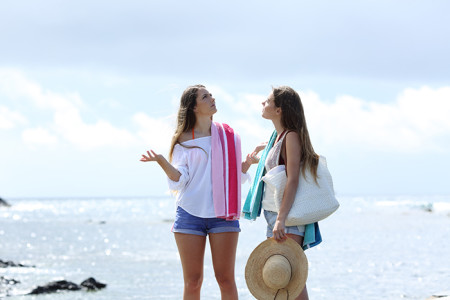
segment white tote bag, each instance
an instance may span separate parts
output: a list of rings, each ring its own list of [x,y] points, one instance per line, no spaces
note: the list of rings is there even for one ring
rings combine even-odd
[[[318,177],[317,179],[318,185],[314,180],[310,172],[306,169],[306,179],[301,173],[299,177],[299,183],[293,204],[288,214],[285,224],[287,226],[305,225],[321,221],[333,213],[339,208],[339,204],[335,196],[331,175],[328,169],[325,157],[320,155],[317,172]],[[275,204],[278,212],[281,204],[287,179],[284,164],[273,168],[268,172],[262,178],[266,185],[264,192],[269,194],[267,196],[275,199]]]

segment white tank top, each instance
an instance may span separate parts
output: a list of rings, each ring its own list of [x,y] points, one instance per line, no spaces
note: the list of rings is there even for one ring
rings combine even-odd
[[[286,135],[283,131],[283,136],[281,137],[279,141],[276,142],[270,150],[267,156],[265,164],[266,173],[273,168],[279,165],[279,160],[281,153],[283,141]],[[275,204],[275,199],[273,198],[273,194],[268,193],[267,195],[264,191],[263,197],[262,204],[263,209],[268,211],[277,212],[277,210]]]

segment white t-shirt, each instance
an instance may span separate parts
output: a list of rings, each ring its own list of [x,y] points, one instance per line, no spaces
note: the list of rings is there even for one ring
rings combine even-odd
[[[207,218],[215,218],[215,214],[212,193],[211,164],[211,137],[209,136],[186,141],[182,143],[185,146],[196,146],[202,148],[186,148],[178,144],[175,145],[173,153],[172,165],[182,174],[177,182],[173,181],[168,178],[169,188],[178,192],[176,196],[176,205],[181,207],[190,214],[198,217]],[[251,177],[247,174],[243,174],[242,183]]]

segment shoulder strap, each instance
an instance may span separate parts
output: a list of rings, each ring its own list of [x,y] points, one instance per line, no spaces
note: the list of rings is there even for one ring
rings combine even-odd
[[[286,130],[282,132],[281,131],[281,135],[280,133],[275,140],[274,145],[274,146],[277,145],[277,149],[276,150],[274,154],[275,156],[276,154],[276,160],[278,163],[278,165],[282,165],[284,164],[284,160],[282,159],[280,153],[281,155],[281,147],[277,144],[281,141],[283,143],[286,132]]]
[[[287,173],[287,162],[286,147],[286,143],[285,138],[289,132],[291,132],[294,130],[288,130],[290,131],[285,131],[285,133],[283,137],[282,136],[282,141],[281,150],[279,156],[278,163],[281,165],[285,165],[286,171]],[[283,160],[283,155],[286,158],[284,159]]]
[[[276,140],[275,143],[279,142],[285,135],[287,132],[285,129],[283,132],[282,130],[282,132]]]

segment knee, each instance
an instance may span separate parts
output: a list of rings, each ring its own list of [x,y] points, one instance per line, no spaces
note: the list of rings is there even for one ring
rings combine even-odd
[[[226,289],[224,290],[230,289],[234,289],[235,285],[235,283],[234,274],[215,274],[216,279],[221,289]]]
[[[189,276],[189,277],[185,279],[185,289],[190,292],[195,292],[200,290],[201,288],[203,278],[202,274],[197,274],[195,275]]]

